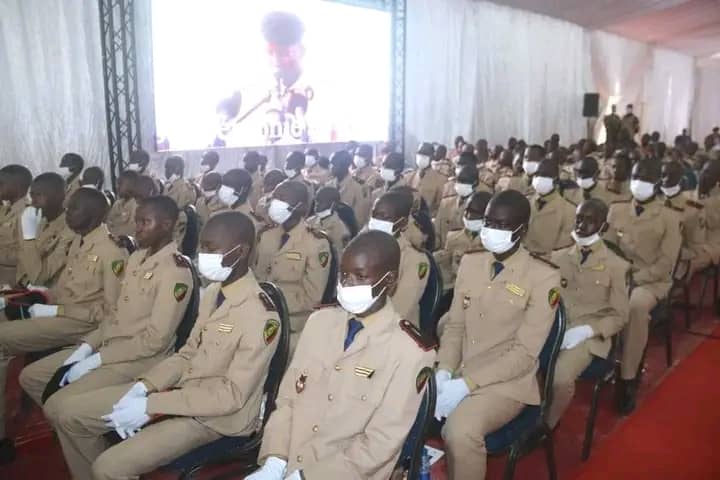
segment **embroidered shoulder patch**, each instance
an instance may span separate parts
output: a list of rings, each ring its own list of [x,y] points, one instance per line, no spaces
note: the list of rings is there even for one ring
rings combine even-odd
[[[173,295],[177,302],[178,302],[182,301],[185,297],[187,293],[188,289],[187,285],[183,283],[176,283],[173,290]]]
[[[265,324],[263,331],[263,338],[266,345],[269,345],[275,338],[280,330],[280,326],[279,322],[275,319],[268,319]]]
[[[111,267],[113,272],[116,276],[120,276],[124,270],[125,263],[124,260],[116,260],[111,263]]]
[[[320,264],[324,269],[327,265],[329,260],[329,252],[320,252],[318,258]]]
[[[548,293],[548,302],[551,308],[555,308],[560,301],[561,298],[559,290],[556,288],[552,288]]]
[[[421,262],[418,267],[418,275],[420,280],[424,279],[428,272],[429,268],[429,266],[427,262]]]

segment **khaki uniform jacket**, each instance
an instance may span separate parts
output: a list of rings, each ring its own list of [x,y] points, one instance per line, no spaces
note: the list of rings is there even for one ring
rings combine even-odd
[[[293,178],[288,180],[292,181],[296,181],[304,184],[308,193],[308,205],[311,205],[314,200],[316,190],[318,185],[316,183],[306,180],[301,173]],[[269,206],[269,200],[268,202],[268,208]]]
[[[339,260],[345,247],[351,238],[350,232],[345,224],[338,216],[335,211],[329,216],[323,219],[314,214],[305,221],[309,227],[314,230],[320,230],[325,232],[330,240]]]
[[[486,192],[492,194],[494,193],[494,179],[489,182],[485,176],[487,174],[492,175],[487,172],[485,173],[481,172],[478,175],[478,184],[475,189],[475,192]],[[450,177],[446,183],[443,188],[443,200],[447,197],[457,195],[455,189],[456,177]],[[442,202],[441,205],[442,208]]]
[[[567,247],[573,243],[571,233],[575,224],[575,207],[556,191],[544,197],[536,194],[529,198],[531,206],[531,216],[528,231],[524,240],[525,247],[531,252],[546,255],[557,249]],[[541,208],[539,201],[547,202]]]
[[[174,242],[170,243],[151,256],[146,249],[136,251],[129,257],[118,300],[107,319],[100,323],[99,328],[92,332],[83,340],[100,353],[103,365],[115,365],[121,369],[123,363],[140,361],[147,362],[147,370],[170,353],[173,349],[176,331],[184,315],[193,290],[193,281],[190,269],[176,265],[174,255],[178,253],[177,246]]]
[[[448,178],[454,175],[454,165],[451,161],[447,159],[436,161],[435,160],[431,162],[431,166],[434,170]]]
[[[7,267],[15,267],[18,262],[18,249],[19,251],[18,239],[22,238],[20,220],[22,213],[29,204],[24,197],[10,206],[0,206],[0,265]]]
[[[448,232],[464,228],[463,219],[466,198],[462,198],[456,194],[448,197],[443,198],[434,221],[435,230],[437,235],[436,240],[436,248],[442,248],[445,244]]]
[[[217,194],[210,197],[201,196],[197,201],[196,206],[198,217],[200,224],[200,230],[204,226],[212,215],[213,214],[219,211],[227,209],[224,203],[219,200]]]
[[[255,209],[259,200],[263,193],[263,175],[259,168],[255,173],[250,173],[252,180],[252,185],[251,190],[248,197],[248,201],[253,209]]]
[[[589,247],[593,250],[582,265],[580,248],[575,246],[552,253],[552,261],[560,267],[561,281],[561,293],[568,320],[567,329],[588,324],[596,335],[587,341],[593,355],[606,359],[611,347],[611,338],[621,330],[627,322],[629,313],[628,278],[630,267],[629,263],[608,249],[602,240]]]
[[[422,171],[418,170],[414,170],[406,175],[406,181],[408,185],[416,189],[421,197],[425,200],[430,211],[431,217],[436,217],[443,195],[443,190],[444,186],[447,182],[448,178],[429,167]]]
[[[52,303],[62,306],[59,315],[96,324],[109,317],[116,304],[128,254],[126,250],[117,246],[111,238],[106,226],[102,224],[84,237],[76,235],[70,247],[67,258],[67,262],[56,283],[48,292]]]
[[[280,227],[274,227],[261,232],[257,244],[257,258],[254,270],[259,280],[275,283],[283,292],[290,313],[291,331],[296,333],[302,331],[306,320],[316,306],[320,304],[328,282],[336,279],[329,279],[330,263],[330,246],[327,240],[301,222],[288,232],[289,238],[281,248],[281,238],[285,231]]]
[[[111,208],[107,216],[106,221],[107,226],[111,234],[115,236],[130,235],[135,235],[135,211],[137,207],[137,203],[134,198],[124,199],[119,197]]]
[[[534,193],[534,190],[530,184],[529,185],[524,175],[514,175],[512,176],[504,176],[498,179],[495,188],[496,192],[499,192],[507,190],[515,190],[525,195],[530,195]]]
[[[370,202],[371,196],[367,188],[349,175],[341,181],[334,179],[329,182],[329,186],[337,188],[340,193],[341,201],[351,207],[355,215],[355,217],[359,225],[367,223],[371,207]]]
[[[706,224],[708,249],[711,253],[714,263],[720,262],[720,192],[711,192],[711,194],[702,199],[704,205]],[[694,194],[696,200],[698,198],[697,194]]]
[[[464,378],[470,387],[471,393],[491,393],[531,405],[540,404],[540,395],[536,376],[539,355],[553,323],[560,282],[559,270],[533,257],[523,248],[504,261],[504,269],[492,280],[494,256],[489,253],[465,254],[459,269],[448,321],[442,334],[438,354],[439,368],[451,371]]]
[[[673,197],[661,197],[665,206],[670,208],[678,213],[681,222],[682,248],[681,258],[685,260],[694,258],[704,251],[707,244],[706,212],[703,203],[693,200],[693,193],[686,192],[682,192]]]
[[[609,180],[599,182],[598,188],[603,189],[601,199],[605,200],[608,207],[614,203],[623,202],[629,202],[633,198],[629,188],[629,181],[619,183]],[[597,196],[600,196],[599,192]]]
[[[331,180],[331,174],[330,169],[325,169],[316,164],[308,169],[304,169],[303,174],[304,177],[308,182],[320,185],[324,185]]]
[[[604,237],[610,241],[615,242],[632,263],[633,280],[635,284],[648,287],[658,299],[667,294],[671,284],[671,274],[681,247],[682,240],[679,226],[680,220],[677,212],[663,206],[663,202],[656,198],[643,205],[644,211],[638,216],[635,211],[636,201],[615,204],[611,206],[608,216],[609,231]]]
[[[67,207],[70,197],[82,186],[81,183],[83,172],[81,171],[73,180],[66,183],[64,203],[64,206]]]
[[[422,378],[417,378],[421,369],[432,365],[435,357],[434,351],[424,352],[399,325],[402,318],[389,302],[381,310],[362,320],[365,325],[346,351],[342,351],[350,315],[339,308],[326,308],[313,314],[301,336],[296,352],[280,386],[276,409],[272,414],[265,428],[259,458],[277,456],[288,460],[287,473],[302,469],[305,478],[320,480],[385,480],[389,478],[415,418],[422,399]]]
[[[426,254],[414,247],[406,237],[406,233],[402,233],[398,239],[401,255],[397,287],[392,297],[393,303],[397,312],[405,319],[419,327],[420,315],[419,302],[426,288],[429,274],[429,264]]]
[[[374,190],[383,186],[384,182],[377,169],[372,166],[368,166],[362,169],[358,169],[353,172],[353,178],[359,183],[367,188],[369,193]]]
[[[61,213],[57,218],[50,222],[43,218],[36,240],[25,240],[20,237],[20,254],[18,258],[17,283],[24,285],[31,284],[44,286],[49,288],[53,286],[66,264],[71,243],[78,236],[66,226],[65,213]]]
[[[614,202],[618,201],[618,194],[610,191],[607,189],[607,185],[601,185],[599,182],[591,188],[586,190],[581,188],[570,189],[563,191],[563,196],[571,203],[576,206],[578,206],[585,201],[589,199],[594,198],[601,200],[609,207]]]
[[[172,183],[166,184],[164,194],[173,199],[181,210],[187,206],[196,202],[196,191],[194,187],[190,182],[183,178],[179,178]]]
[[[371,195],[370,210],[370,215],[368,216],[368,220],[371,215],[372,209],[376,201],[384,194],[394,187],[398,187],[408,185],[403,177],[400,177],[396,182],[391,185],[384,183],[381,187],[377,188],[373,191]],[[418,198],[419,201],[419,195]]]
[[[457,274],[462,258],[466,252],[470,251],[474,252],[485,251],[479,235],[462,228],[458,230],[454,230],[448,233],[446,242],[443,249],[435,252],[434,257],[442,273],[444,290],[448,290],[454,288]]]
[[[259,416],[263,395],[263,389],[269,366],[276,349],[280,331],[279,317],[269,299],[258,284],[251,270],[246,275],[222,289],[225,299],[218,309],[216,305],[221,288],[221,283],[210,284],[202,299],[197,321],[185,345],[175,354],[159,363],[142,377],[159,391],[148,396],[147,413],[191,417],[223,436],[240,436],[252,434],[259,425]]]

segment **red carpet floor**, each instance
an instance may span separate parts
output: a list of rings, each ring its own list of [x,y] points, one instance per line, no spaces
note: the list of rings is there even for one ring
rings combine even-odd
[[[560,479],[594,480],[635,479],[682,479],[691,480],[720,479],[720,456],[712,450],[720,446],[720,386],[716,369],[720,363],[720,340],[709,340],[685,332],[678,314],[674,334],[674,368],[666,369],[664,350],[658,339],[652,338],[648,353],[638,409],[628,420],[618,417],[613,408],[611,387],[605,390],[601,397],[592,457],[586,465],[580,463],[580,451],[590,399],[590,385],[579,385],[577,396],[555,432],[555,449]],[[21,410],[17,375],[20,363],[16,360],[11,363],[8,388],[9,429],[18,446],[18,459],[12,464],[0,468],[0,480],[66,480],[70,478],[57,443],[38,409]],[[535,452],[519,461],[515,480],[538,480],[547,478],[542,452]],[[693,330],[706,333],[716,330],[718,324],[707,308],[694,314]],[[500,479],[505,459],[490,459],[488,480]],[[446,480],[446,464],[442,458],[433,470],[433,480]],[[176,477],[164,474],[152,474],[151,480],[164,480]],[[211,478],[210,474],[201,474],[196,478],[203,480]]]

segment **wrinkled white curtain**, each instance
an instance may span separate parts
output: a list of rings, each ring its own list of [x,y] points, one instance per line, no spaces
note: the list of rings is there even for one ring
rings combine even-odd
[[[585,123],[581,115],[583,93],[587,91],[586,60],[586,44],[583,31],[578,25],[490,3],[467,0],[408,0],[406,84],[406,149],[413,149],[419,141],[432,140],[450,142],[455,135],[461,134],[473,142],[482,137],[493,143],[505,143],[510,135],[520,136],[531,142],[541,142],[557,131],[565,141],[584,136]]]
[[[713,128],[720,125],[720,60],[699,65],[697,69],[697,77],[695,95],[695,104],[692,127],[693,136],[702,145],[705,136],[709,134]]]
[[[34,174],[57,169],[61,154],[71,151],[81,154],[89,165],[98,165],[108,170],[108,154],[97,0],[0,0],[0,164],[21,163],[31,168]]]

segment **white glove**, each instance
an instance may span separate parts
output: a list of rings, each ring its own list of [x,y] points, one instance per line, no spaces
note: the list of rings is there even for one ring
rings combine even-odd
[[[40,285],[36,285],[28,284],[27,287],[28,290],[34,290],[43,292],[47,292],[48,290],[48,288],[44,286]]]
[[[283,480],[286,472],[287,462],[277,457],[268,457],[265,462],[262,468],[250,475],[245,477],[245,480]]]
[[[6,301],[4,296],[0,296],[0,310],[4,310],[4,309],[6,306]]]
[[[72,364],[84,360],[89,357],[93,353],[93,349],[88,343],[83,343],[64,361],[63,366]]]
[[[591,338],[595,335],[593,329],[587,325],[580,325],[582,326],[573,327],[567,330],[564,335],[561,347],[561,349],[565,350],[574,348],[586,340]]]
[[[438,395],[435,414],[435,417],[439,420],[444,417],[448,417],[458,405],[470,392],[466,382],[461,378],[450,380],[445,382],[442,390]]]
[[[101,366],[101,358],[100,353],[95,353],[73,365],[65,374],[61,380],[59,385],[62,387],[79,379],[91,371]]]
[[[302,480],[302,477],[300,473],[300,470],[295,470],[293,473],[286,477],[285,478],[284,480]]]
[[[58,305],[33,304],[28,309],[31,317],[56,317],[58,313]]]
[[[452,374],[446,370],[438,370],[435,375],[437,390],[439,393],[444,384],[452,378]]]
[[[106,422],[106,426],[110,428],[115,428],[122,437],[122,431],[125,431],[130,437],[151,420],[147,412],[147,405],[148,401],[147,397],[136,397],[126,401],[122,406],[113,408],[113,410],[110,414],[100,417]]]
[[[34,240],[37,236],[42,216],[40,209],[30,206],[23,211],[21,218],[21,227],[24,240]]]
[[[138,398],[143,398],[147,397],[148,391],[143,382],[136,382],[122,398],[116,403],[113,406],[114,409],[118,409],[123,407],[131,400]]]

